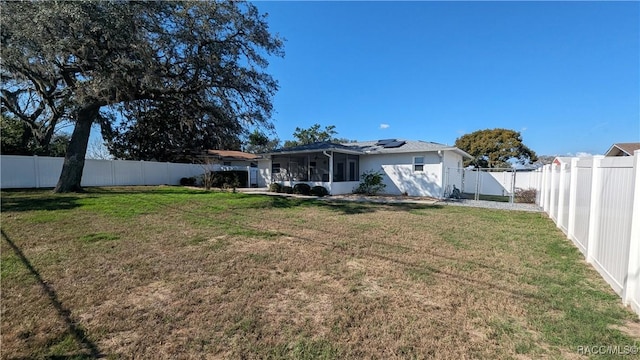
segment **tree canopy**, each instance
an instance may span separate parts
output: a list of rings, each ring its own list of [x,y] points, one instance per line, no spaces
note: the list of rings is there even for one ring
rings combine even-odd
[[[325,126],[325,128],[321,130],[321,125],[316,123],[307,129],[296,127],[293,135],[297,140],[286,140],[283,147],[289,147],[327,141],[336,142],[341,142],[345,139],[334,138],[337,133],[334,125]]]
[[[267,56],[283,56],[283,41],[269,32],[265,17],[250,3],[233,1],[223,2],[125,2],[121,1],[53,2],[24,2],[2,1],[3,15],[0,20],[2,112],[11,114],[36,130],[41,123],[47,131],[63,120],[73,123],[74,127],[67,149],[62,172],[56,192],[78,191],[92,124],[99,122],[115,150],[119,144],[138,142],[141,148],[164,141],[163,147],[171,151],[176,139],[165,139],[161,132],[171,132],[192,140],[191,135],[213,136],[214,147],[229,136],[240,133],[247,126],[271,127],[272,98],[277,88],[277,82],[263,70],[268,66]]]
[[[256,129],[248,137],[244,150],[251,153],[263,153],[268,152],[274,150],[278,148],[281,141],[276,137],[272,139],[262,132]]]
[[[524,164],[530,164],[538,160],[535,152],[523,144],[521,134],[513,130],[496,128],[496,129],[479,130],[462,136],[455,141],[455,146],[465,151],[471,155],[474,159],[465,161],[465,166],[472,165],[475,167],[492,168],[511,167],[511,162],[514,161]]]
[[[26,122],[10,116],[1,115],[0,118],[0,132],[1,136],[0,153],[6,155],[34,155],[60,157],[64,156],[66,151],[66,146],[69,140],[69,135],[62,133],[52,134],[50,140],[43,144],[33,133],[32,127]]]

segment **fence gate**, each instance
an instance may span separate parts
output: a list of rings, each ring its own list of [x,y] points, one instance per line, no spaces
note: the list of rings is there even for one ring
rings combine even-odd
[[[514,203],[514,195],[516,188],[516,173],[515,169],[509,168],[466,168],[468,169],[451,167],[446,169],[445,177],[444,198],[450,197],[454,187],[460,190],[463,199],[484,200],[509,202]]]

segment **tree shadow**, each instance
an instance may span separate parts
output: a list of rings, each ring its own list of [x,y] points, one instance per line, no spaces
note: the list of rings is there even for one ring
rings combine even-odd
[[[90,359],[103,358],[104,356],[100,351],[94,342],[91,341],[83,328],[76,323],[71,317],[71,311],[64,306],[59,299],[57,294],[53,287],[47,282],[41,276],[21,250],[9,237],[2,228],[0,230],[2,237],[12,249],[40,286],[49,299],[51,303],[56,310],[59,316],[66,324],[68,333],[88,352],[69,355],[53,355],[46,358],[51,359]]]
[[[72,195],[56,195],[52,194],[47,196],[43,196],[39,193],[37,197],[33,196],[5,196],[8,194],[4,194],[1,198],[1,208],[3,212],[18,212],[44,210],[69,210],[80,206],[77,201],[79,197]]]

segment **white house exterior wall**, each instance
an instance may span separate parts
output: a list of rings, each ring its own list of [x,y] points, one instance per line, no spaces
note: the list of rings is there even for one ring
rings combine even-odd
[[[268,187],[271,183],[271,159],[262,159],[258,161],[258,187]]]
[[[435,152],[426,152],[424,153],[375,154],[360,156],[360,174],[370,170],[377,171],[381,171],[384,175],[383,180],[386,186],[384,193],[394,195],[398,195],[406,193],[411,196],[423,196],[442,197],[443,169],[440,156]],[[424,156],[424,166],[422,172],[415,172],[413,167],[415,156]]]
[[[462,190],[463,186],[462,182],[463,176],[463,172],[462,168],[463,164],[463,160],[462,156],[454,152],[450,151],[444,151],[443,156],[443,178],[445,186],[448,185],[455,185],[458,189]],[[448,190],[452,192],[452,188]]]

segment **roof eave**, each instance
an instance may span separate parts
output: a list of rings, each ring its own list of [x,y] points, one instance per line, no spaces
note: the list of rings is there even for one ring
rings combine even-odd
[[[315,149],[305,150],[289,151],[285,151],[266,153],[262,155],[268,156],[281,155],[301,154],[312,153],[318,153],[330,151],[348,154],[359,155],[363,155],[364,153],[360,151],[356,150],[341,149],[333,148],[326,149]]]

